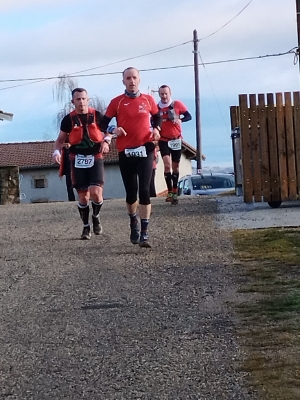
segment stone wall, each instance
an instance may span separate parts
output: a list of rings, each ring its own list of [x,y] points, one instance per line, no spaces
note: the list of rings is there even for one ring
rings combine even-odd
[[[16,166],[7,166],[5,167],[0,167],[0,205],[11,204],[16,204],[20,203],[19,175],[19,168]]]

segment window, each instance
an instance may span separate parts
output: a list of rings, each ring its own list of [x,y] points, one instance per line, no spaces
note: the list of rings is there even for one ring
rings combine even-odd
[[[44,178],[37,178],[39,179],[34,179],[34,188],[45,188],[46,186],[46,182]]]
[[[183,180],[179,181],[178,186],[178,195],[181,195],[183,187],[183,181],[181,181]]]
[[[187,190],[189,188],[189,184],[188,179],[185,179],[184,182],[183,186],[183,190]]]

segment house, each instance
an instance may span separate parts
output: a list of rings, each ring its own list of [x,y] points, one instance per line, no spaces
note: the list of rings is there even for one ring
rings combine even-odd
[[[37,142],[25,142],[0,144],[0,167],[9,166],[18,166],[20,177],[20,199],[21,203],[28,203],[58,201],[68,201],[65,178],[60,179],[58,175],[59,166],[52,163],[52,157],[54,141],[39,141]],[[118,165],[118,155],[114,139],[110,147],[110,151],[105,157],[105,175],[104,198],[125,198],[125,192]],[[196,150],[185,142],[183,142],[182,151],[182,156],[180,166],[180,176],[186,175],[192,172],[191,160],[195,159],[196,154]],[[157,165],[156,177],[155,181],[157,194],[163,194],[166,190],[164,175],[163,163],[159,155],[159,161]]]

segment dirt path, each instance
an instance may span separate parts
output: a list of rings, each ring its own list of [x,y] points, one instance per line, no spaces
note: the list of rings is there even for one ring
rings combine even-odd
[[[176,208],[158,198],[153,200],[153,212],[150,228],[153,249],[144,249],[131,245],[128,238],[128,219],[126,215],[124,201],[114,200],[105,202],[102,215],[104,234],[89,241],[78,240],[81,227],[75,203],[36,204],[0,207],[1,229],[0,238],[0,399],[19,399],[121,400],[145,399],[153,400],[224,399],[256,399],[239,369],[243,356],[235,335],[237,320],[232,307],[239,300],[231,267],[232,250],[229,235],[216,224],[217,204],[213,199],[183,199]]]

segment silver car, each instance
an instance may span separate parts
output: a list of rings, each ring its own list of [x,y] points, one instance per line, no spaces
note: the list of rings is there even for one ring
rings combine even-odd
[[[215,195],[227,192],[232,192],[235,188],[235,182],[233,174],[229,174],[211,173],[213,174],[193,175],[188,175],[181,178],[178,183],[178,195]]]

